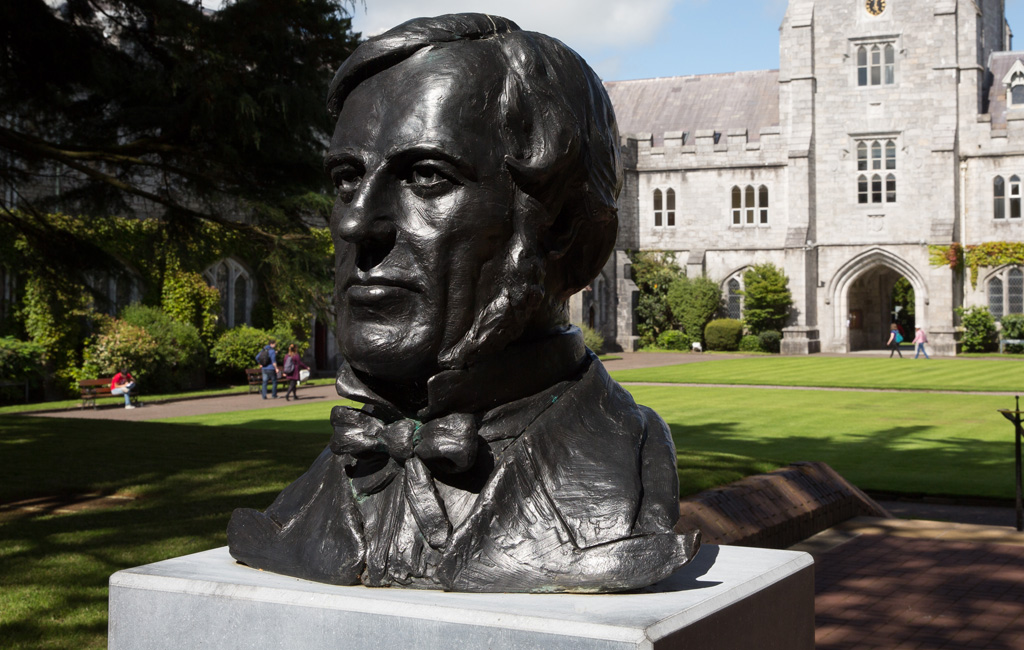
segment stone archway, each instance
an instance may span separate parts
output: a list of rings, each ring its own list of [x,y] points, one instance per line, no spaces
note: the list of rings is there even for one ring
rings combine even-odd
[[[843,265],[835,275],[828,288],[828,301],[833,307],[833,336],[840,348],[850,351],[884,349],[891,320],[890,303],[893,287],[901,277],[905,277],[913,289],[915,297],[915,310],[920,326],[926,326],[922,322],[928,300],[927,288],[922,277],[913,266],[898,256],[883,249],[876,248],[862,253]]]

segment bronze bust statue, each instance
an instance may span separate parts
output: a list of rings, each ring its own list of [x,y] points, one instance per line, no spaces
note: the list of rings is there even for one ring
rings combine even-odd
[[[227,534],[232,557],[252,567],[326,583],[500,592],[610,592],[647,586],[669,575],[694,557],[700,534],[675,535],[678,484],[674,446],[666,423],[613,382],[567,318],[567,299],[594,279],[609,256],[617,233],[616,198],[622,181],[617,129],[610,102],[598,77],[577,54],[553,38],[521,30],[510,20],[478,13],[415,19],[361,44],[337,72],[329,90],[328,108],[338,119],[325,162],[338,194],[331,225],[336,248],[336,295],[339,341],[345,362],[337,377],[338,394],[365,404],[361,410],[338,406],[331,413],[334,437],[306,474],[284,490],[265,513],[241,508],[233,514]]]

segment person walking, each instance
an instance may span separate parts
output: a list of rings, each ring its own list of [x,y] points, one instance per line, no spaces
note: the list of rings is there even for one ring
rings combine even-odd
[[[891,359],[894,353],[898,354],[901,359],[902,355],[899,349],[899,345],[904,340],[898,329],[898,325],[895,323],[890,324],[890,334],[887,342],[887,346],[890,350],[890,357]]]
[[[267,345],[266,344],[256,356],[256,362],[261,367],[262,375],[261,395],[263,399],[267,399],[267,387],[269,382],[272,381],[272,397],[276,399],[278,397],[277,392],[278,378],[280,371],[277,363],[276,346],[276,339],[270,339]]]
[[[290,344],[285,358],[282,365],[283,370],[282,379],[287,379],[289,383],[285,396],[287,401],[293,398],[297,400],[298,398],[296,390],[299,381],[300,369],[308,369],[307,365],[303,363],[299,355],[295,344]]]
[[[926,359],[931,359],[925,349],[925,344],[928,340],[925,331],[919,327],[915,327],[915,337],[913,341],[916,350],[914,359],[917,359],[919,355],[923,353]]]

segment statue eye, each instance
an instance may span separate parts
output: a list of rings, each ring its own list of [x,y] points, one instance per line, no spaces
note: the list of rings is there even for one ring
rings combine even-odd
[[[445,162],[437,161],[421,161],[411,167],[405,182],[413,191],[422,196],[427,197],[443,194],[449,191],[458,184],[452,171],[444,169]]]
[[[341,199],[346,202],[350,202],[362,179],[362,170],[351,164],[339,164],[331,170],[331,177]]]
[[[411,176],[411,183],[418,185],[432,185],[445,179],[435,170],[421,167],[413,170]]]

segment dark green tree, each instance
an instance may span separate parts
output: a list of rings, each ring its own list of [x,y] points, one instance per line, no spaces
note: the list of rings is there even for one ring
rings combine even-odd
[[[632,277],[639,290],[638,302],[635,312],[637,330],[640,337],[640,345],[646,347],[654,344],[661,333],[674,327],[675,323],[667,298],[671,285],[680,278],[684,277],[672,254],[645,251],[632,254]]]
[[[691,279],[683,276],[671,284],[667,296],[667,300],[675,321],[679,323],[680,329],[688,335],[691,340],[698,341],[702,340],[706,325],[712,320],[721,306],[721,290],[717,283],[705,276]]]
[[[256,269],[273,307],[294,313],[298,301],[304,308],[325,306],[323,283],[332,270],[308,250],[324,248],[310,227],[326,225],[332,200],[322,167],[322,155],[333,126],[324,106],[326,89],[332,74],[359,41],[352,31],[347,0],[233,0],[217,12],[204,11],[198,2],[182,0],[69,0],[55,8],[43,0],[0,1],[0,197],[15,196],[14,202],[0,200],[0,219],[15,227],[28,243],[40,268],[25,271],[70,276],[82,273],[83,266],[117,268],[117,261],[99,247],[54,226],[45,214],[141,216],[166,222],[167,248],[186,250],[196,240],[208,237],[211,224],[230,237],[244,238],[258,251],[261,268]]]
[[[895,321],[902,326],[904,333],[910,333],[914,332],[915,326],[915,294],[912,286],[908,280],[904,277],[900,277],[896,282],[892,290],[890,312],[895,314]],[[897,305],[902,309],[896,310]]]
[[[780,330],[785,326],[792,303],[792,298],[788,285],[788,277],[770,262],[753,266],[744,273],[744,297],[743,314],[745,327],[752,333],[757,334],[769,330]]]

